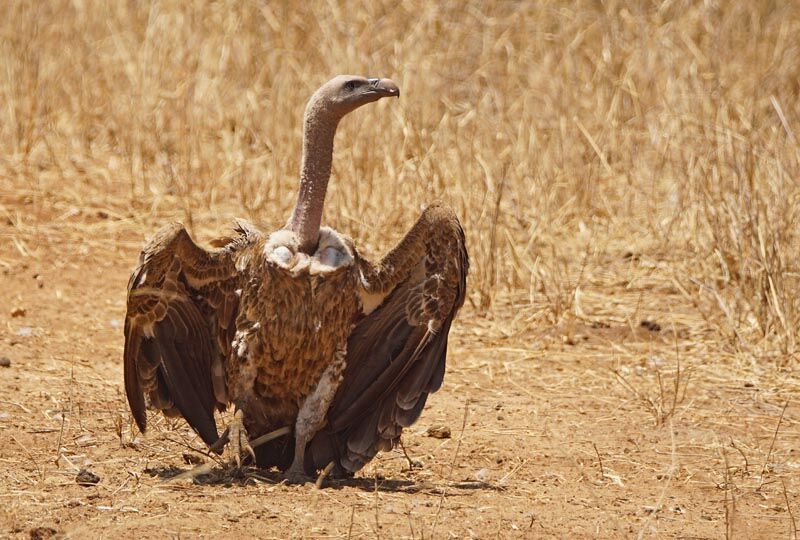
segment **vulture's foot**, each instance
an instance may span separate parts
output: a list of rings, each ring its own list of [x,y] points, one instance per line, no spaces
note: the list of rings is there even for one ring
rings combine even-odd
[[[285,474],[285,480],[287,484],[304,484],[308,482],[312,481],[312,478],[305,473],[302,467],[298,468],[294,467],[294,463],[293,466],[288,469]]]
[[[241,409],[234,414],[234,418],[229,428],[230,451],[237,468],[241,467],[242,455],[249,455],[255,464],[256,460],[254,451],[248,440],[248,435],[243,423],[243,414]]]

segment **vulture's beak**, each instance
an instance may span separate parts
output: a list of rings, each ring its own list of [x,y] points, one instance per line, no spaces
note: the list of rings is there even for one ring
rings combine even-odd
[[[371,86],[368,92],[378,94],[379,97],[399,97],[400,93],[399,88],[395,82],[390,79],[382,79],[374,78],[368,80]]]

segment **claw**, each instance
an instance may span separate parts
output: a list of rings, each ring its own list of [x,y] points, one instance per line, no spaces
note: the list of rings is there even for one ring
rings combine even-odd
[[[298,470],[293,468],[291,468],[286,471],[285,478],[286,484],[296,484],[301,485],[306,483],[312,480],[302,469]]]
[[[254,464],[256,460],[254,451],[248,440],[248,435],[243,423],[243,415],[242,410],[237,410],[234,416],[233,422],[229,426],[230,451],[234,462],[237,468],[241,467],[243,455],[249,455]]]
[[[209,449],[217,454],[221,453],[226,444],[230,444],[230,451],[233,455],[233,461],[237,468],[241,468],[241,454],[246,453],[256,462],[255,454],[253,449],[275,439],[292,433],[292,428],[287,426],[265,434],[251,441],[247,440],[247,433],[243,425],[241,411],[237,411],[234,416],[234,420],[220,437]],[[212,461],[197,466],[190,470],[177,475],[168,480],[193,479],[200,475],[209,474],[216,464]]]

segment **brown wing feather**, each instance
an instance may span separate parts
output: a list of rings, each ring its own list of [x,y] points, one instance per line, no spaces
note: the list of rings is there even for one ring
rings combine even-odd
[[[466,277],[469,265],[463,230],[451,210],[435,207],[432,215],[424,215],[406,238],[387,258],[401,259],[407,250],[422,253],[397,281],[399,282],[378,308],[359,322],[348,339],[347,365],[341,383],[328,414],[328,426],[317,435],[310,445],[306,465],[307,469],[320,469],[335,460],[344,471],[356,472],[380,450],[390,449],[400,436],[403,427],[408,427],[418,419],[429,393],[440,389],[444,376],[448,335],[452,321],[464,301],[466,290]],[[421,243],[424,249],[415,250],[413,243]],[[383,266],[391,269],[385,258]]]
[[[142,252],[139,264],[129,280],[127,312],[125,323],[124,374],[126,393],[132,413],[140,430],[144,432],[147,426],[146,404],[172,416],[180,413],[209,445],[219,439],[213,413],[215,407],[224,408],[227,404],[224,364],[228,356],[238,304],[239,275],[235,266],[235,254],[252,239],[252,232],[239,227],[240,237],[220,251],[208,252],[195,245],[182,225],[174,224],[159,231]]]

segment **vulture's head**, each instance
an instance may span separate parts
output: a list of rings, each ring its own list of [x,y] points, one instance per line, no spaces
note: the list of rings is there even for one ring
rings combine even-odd
[[[305,110],[303,133],[303,147],[300,188],[296,206],[287,226],[298,238],[297,250],[310,255],[314,254],[318,247],[323,206],[331,169],[333,140],[338,123],[344,116],[361,106],[378,100],[384,97],[399,97],[399,88],[392,80],[348,75],[339,75],[322,85],[311,97]]]
[[[384,97],[399,97],[399,89],[396,83],[389,79],[371,78],[349,75],[339,75],[330,80],[317,90],[309,101],[309,108],[320,108],[333,115],[337,120],[361,106],[378,100]]]

